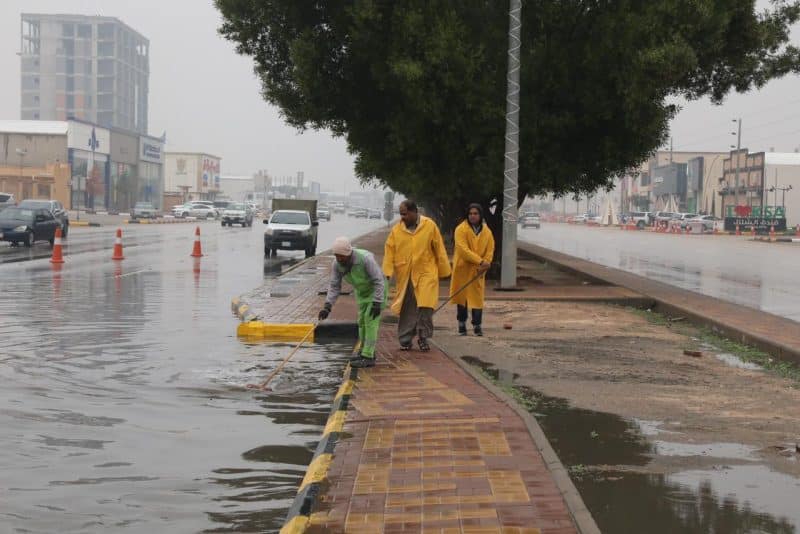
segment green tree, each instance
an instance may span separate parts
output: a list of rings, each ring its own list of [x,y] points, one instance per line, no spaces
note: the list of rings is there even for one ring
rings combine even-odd
[[[327,129],[344,138],[356,162],[356,174],[362,181],[381,184],[420,200],[450,228],[469,201],[498,206],[490,221],[498,234],[502,197],[507,51],[508,5],[506,1],[482,0],[215,0],[224,20],[219,33],[236,44],[238,53],[253,56],[265,99],[280,108],[287,123],[297,128]],[[789,44],[789,28],[800,16],[799,2],[774,0],[770,11],[756,12],[755,0],[675,0],[641,1],[540,0],[522,2],[520,202],[525,195],[585,193],[610,186],[611,177],[643,162],[667,138],[668,122],[677,111],[671,97],[708,97],[719,103],[731,90],[745,91],[798,69],[800,52]]]

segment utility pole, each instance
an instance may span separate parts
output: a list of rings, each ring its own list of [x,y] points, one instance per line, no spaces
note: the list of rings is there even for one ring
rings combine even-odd
[[[520,85],[521,11],[521,0],[509,0],[509,39],[508,50],[507,97],[504,178],[503,209],[503,237],[501,259],[501,281],[500,288],[510,290],[516,288],[517,252],[517,224],[519,125],[520,108],[519,101]]]
[[[741,138],[741,118],[737,119],[733,119],[732,122],[738,123],[738,132],[732,132],[732,135],[737,135],[736,156],[735,183],[735,207],[739,206],[739,180],[740,160]]]

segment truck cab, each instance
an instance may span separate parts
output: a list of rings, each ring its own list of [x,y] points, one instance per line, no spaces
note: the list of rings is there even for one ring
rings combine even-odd
[[[278,250],[304,250],[306,258],[316,255],[319,221],[318,223],[316,201],[311,201],[288,199],[273,199],[273,212],[269,218],[263,221],[267,227],[264,234],[264,251],[265,257],[276,256]]]

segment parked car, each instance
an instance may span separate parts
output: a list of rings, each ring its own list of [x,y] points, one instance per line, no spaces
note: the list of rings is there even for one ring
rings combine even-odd
[[[582,224],[587,222],[588,218],[588,214],[579,214],[581,215],[576,215],[571,218],[571,221],[574,223]]]
[[[330,202],[330,207],[334,213],[345,213],[346,209],[344,203],[342,202]]]
[[[689,223],[700,222],[703,224],[703,230],[710,232],[714,230],[714,226],[716,222],[723,220],[712,215],[698,215],[688,220]]]
[[[331,212],[330,208],[326,207],[318,207],[317,210],[317,218],[321,220],[323,219],[327,221],[331,221]]]
[[[680,227],[682,230],[686,228],[688,220],[697,216],[699,214],[693,213],[678,213],[676,218],[679,222]]]
[[[211,219],[215,219],[220,215],[217,211],[213,206],[213,204],[203,203],[193,203],[189,205],[188,212],[189,216],[200,218]]]
[[[13,194],[9,193],[4,193],[0,192],[0,211],[7,207],[17,205]]]
[[[176,217],[184,217],[188,215],[188,211],[190,206],[187,204],[181,204],[174,206],[171,210],[172,215]],[[186,212],[186,215],[183,213]]]
[[[242,227],[252,226],[253,220],[253,211],[246,204],[240,203],[230,203],[223,211],[221,217],[221,226],[232,226],[235,224],[241,224]]]
[[[599,215],[593,214],[591,215],[587,215],[586,223],[596,224],[600,224],[603,218]]]
[[[623,224],[631,224],[635,226],[639,229],[642,229],[648,226],[652,223],[652,213],[636,211],[623,214],[620,219]]]
[[[377,209],[368,209],[370,210],[366,210],[368,219],[376,219],[380,220],[382,218],[382,214],[381,210]]]
[[[131,214],[134,219],[139,218],[148,218],[152,219],[157,217],[158,213],[156,209],[151,202],[137,202],[132,210]]]
[[[680,214],[672,212],[659,211],[655,213],[654,220],[659,224],[669,224],[669,221],[676,220],[680,218]]]
[[[231,205],[236,203],[232,201],[228,200],[216,200],[212,202],[213,207],[221,214]]]
[[[59,223],[62,231],[62,237],[66,238],[69,230],[69,216],[68,212],[60,201],[54,200],[41,200],[27,199],[22,201],[21,201],[18,207],[33,209],[48,209]]]
[[[526,212],[521,215],[519,222],[523,228],[533,227],[540,230],[541,224],[540,217],[539,213],[535,212]]]
[[[310,211],[292,210],[279,210],[274,211],[270,219],[263,222],[267,225],[264,235],[264,250],[265,256],[276,255],[277,250],[304,250],[306,258],[316,255],[318,227],[318,221],[312,220]],[[316,210],[312,211],[315,215]]]
[[[351,211],[353,217],[358,218],[366,218],[368,217],[368,213],[366,209],[360,208],[353,208]]]
[[[52,246],[54,242],[56,229],[61,226],[49,209],[43,208],[24,208],[15,206],[4,209],[0,214],[0,240],[11,242],[13,247],[21,243],[30,248],[36,241],[48,240]]]

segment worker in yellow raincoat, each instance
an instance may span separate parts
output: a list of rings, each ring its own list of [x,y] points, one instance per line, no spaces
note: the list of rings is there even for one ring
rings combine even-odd
[[[433,220],[419,214],[417,206],[413,201],[405,200],[399,206],[401,221],[394,226],[385,244],[383,263],[383,272],[387,278],[395,277],[396,297],[391,306],[392,311],[399,314],[398,334],[401,350],[410,350],[416,333],[418,339],[418,344],[421,351],[426,352],[430,350],[428,340],[433,336],[433,310],[439,298],[439,279],[448,277],[451,272],[449,261],[439,228]]]
[[[469,204],[467,218],[455,230],[453,266],[453,275],[451,280],[450,295],[457,308],[458,334],[467,335],[466,323],[469,309],[472,313],[472,325],[476,336],[482,336],[482,313],[484,304],[485,284],[485,273],[489,269],[494,254],[495,244],[491,229],[484,223],[482,208],[479,204]]]

